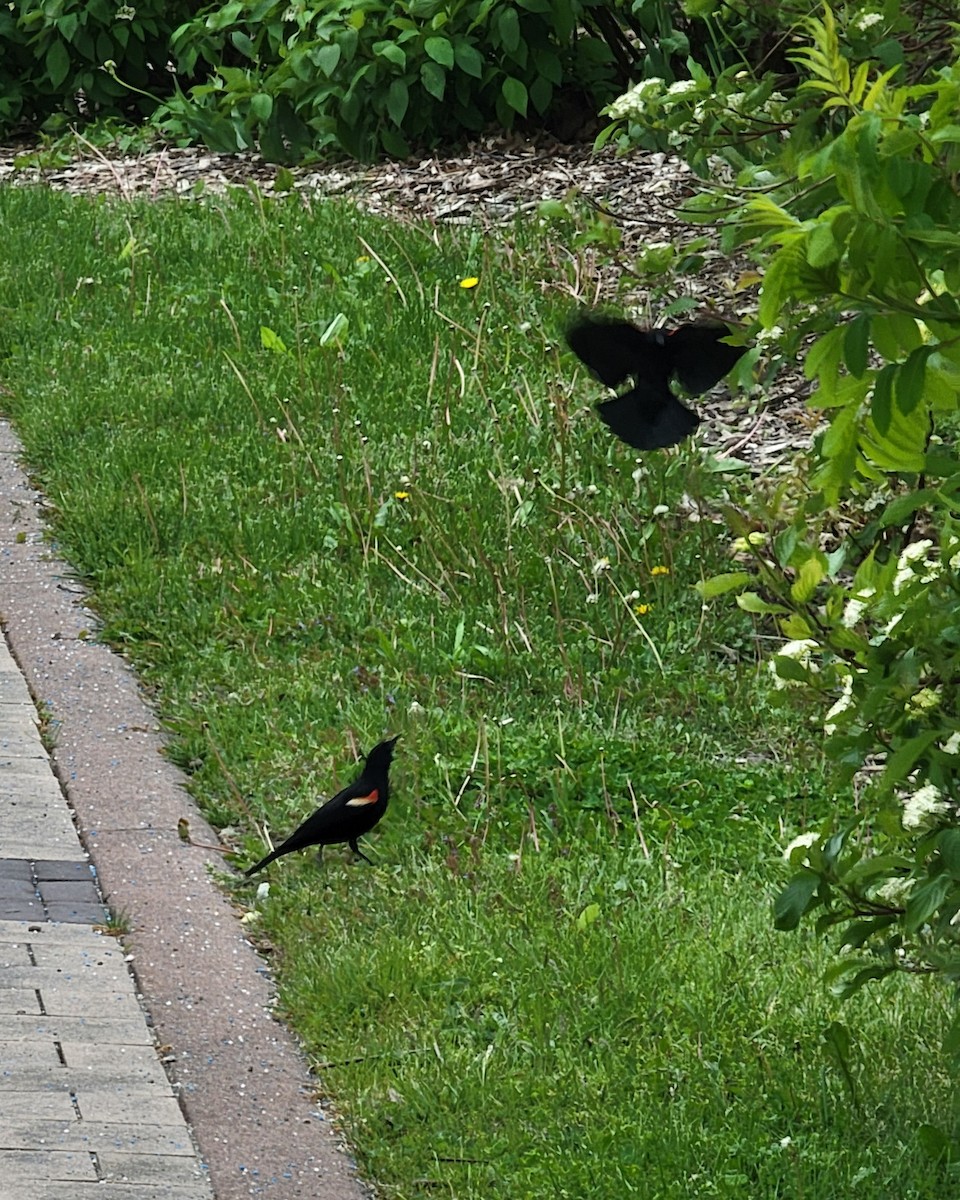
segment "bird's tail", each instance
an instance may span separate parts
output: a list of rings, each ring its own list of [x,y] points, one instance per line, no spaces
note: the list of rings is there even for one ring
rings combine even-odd
[[[278,850],[274,850],[253,866],[248,869],[244,872],[244,877],[248,878],[260,871],[280,856]]]

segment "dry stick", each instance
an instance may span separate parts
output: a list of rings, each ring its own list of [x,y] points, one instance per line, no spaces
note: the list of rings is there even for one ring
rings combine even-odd
[[[134,473],[132,477],[134,484],[138,491],[147,517],[152,530],[156,549],[160,550],[160,539],[158,529],[147,494],[143,486],[139,473]]]
[[[114,164],[97,147],[74,128],[72,131],[77,140],[83,143],[101,163],[107,166],[113,176],[119,195],[129,202],[132,198],[125,186],[124,182]]]
[[[404,308],[408,307],[408,302],[405,294],[396,277],[383,260],[362,236],[359,240],[369,254],[377,262],[393,284],[400,298]]]

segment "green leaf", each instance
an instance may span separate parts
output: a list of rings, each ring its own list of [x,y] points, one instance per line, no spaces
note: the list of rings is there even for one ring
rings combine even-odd
[[[266,349],[279,353],[287,353],[287,349],[281,338],[271,328],[260,325],[260,331],[261,345]]]
[[[904,414],[909,414],[917,407],[924,392],[924,380],[927,359],[933,347],[922,346],[912,352],[897,373],[895,384],[895,396],[898,409]]]
[[[747,572],[742,571],[721,574],[696,583],[696,589],[703,599],[708,599],[742,587],[753,580],[753,576]]]
[[[428,56],[443,67],[449,69],[454,66],[455,54],[453,45],[446,37],[434,36],[426,39],[424,43],[424,49]]]
[[[273,97],[267,93],[260,92],[253,95],[250,102],[251,109],[253,113],[261,122],[266,123],[269,119],[273,110]]]
[[[954,882],[949,874],[942,874],[928,880],[914,889],[907,900],[906,909],[903,919],[903,927],[906,933],[914,933],[936,913]]]
[[[340,45],[335,43],[318,47],[312,54],[313,61],[326,77],[330,78],[340,61],[342,51]]]
[[[518,79],[508,75],[504,80],[502,86],[502,94],[509,107],[522,116],[527,116],[528,94],[526,86]]]
[[[844,958],[840,962],[832,964],[824,973],[824,979],[828,984],[832,993],[842,999],[847,999],[869,981],[882,979],[894,971],[894,966],[875,964],[869,960]]]
[[[813,900],[820,884],[820,877],[812,871],[805,869],[793,877],[776,898],[774,905],[774,925],[779,930],[788,931],[797,927],[802,917],[813,906]]]
[[[888,759],[883,775],[884,786],[895,787],[909,775],[918,760],[935,740],[940,736],[940,731],[928,729],[904,742]]]
[[[825,221],[817,224],[812,231],[807,239],[806,246],[806,257],[809,264],[815,268],[826,266],[836,261],[839,256],[839,252],[834,237],[832,225]]]
[[[953,828],[942,831],[938,836],[937,843],[941,857],[947,870],[953,879],[960,880],[960,829]]]
[[[584,908],[577,917],[576,923],[576,927],[579,932],[583,932],[601,916],[601,906],[596,903],[591,903]]]
[[[817,554],[810,557],[802,564],[790,589],[791,597],[798,603],[806,603],[813,597],[817,588],[826,575],[826,565],[821,555]]]
[[[848,325],[844,339],[844,360],[849,371],[858,378],[863,376],[868,364],[868,354],[871,318],[870,313],[861,313]]]
[[[759,614],[784,614],[789,611],[785,606],[764,601],[756,592],[744,592],[736,597],[736,603],[743,611]]]
[[[345,314],[340,312],[329,322],[318,338],[318,344],[322,347],[334,342],[338,344],[342,342],[350,321]]]
[[[446,84],[446,72],[440,65],[432,61],[426,61],[421,64],[420,73],[421,82],[425,90],[437,100],[442,102]]]
[[[893,364],[887,364],[876,377],[871,402],[871,415],[878,432],[884,436],[889,432],[892,417],[892,400],[893,382],[898,368]]]
[[[454,54],[456,66],[466,74],[478,79],[482,77],[484,60],[482,56],[474,46],[462,39],[457,39],[454,43]]]
[[[65,80],[70,70],[70,56],[63,42],[58,39],[53,41],[46,55],[45,66],[50,82],[55,88],[59,88]]]
[[[392,63],[402,69],[406,68],[407,56],[403,48],[394,41],[387,40],[376,43],[373,48],[376,55]]]
[[[397,127],[402,126],[409,102],[409,90],[405,81],[398,78],[392,81],[387,93],[386,104],[388,115]]]
[[[515,51],[519,46],[521,38],[518,14],[514,8],[509,6],[501,6],[498,11],[496,22],[499,39],[503,48],[509,52]]]

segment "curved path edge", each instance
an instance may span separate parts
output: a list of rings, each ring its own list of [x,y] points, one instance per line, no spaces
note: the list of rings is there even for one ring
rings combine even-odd
[[[182,774],[162,756],[163,737],[127,662],[96,640],[96,624],[80,585],[48,539],[42,517],[43,499],[20,468],[22,449],[8,421],[0,420],[0,615],[11,650],[55,739],[51,757],[108,904],[127,924],[124,942],[171,1074],[219,1200],[261,1196],[271,1200],[362,1200],[369,1195],[316,1099],[316,1084],[290,1032],[271,1015],[273,989],[265,962],[245,938],[237,914],[209,876],[207,865],[223,866],[219,856],[180,839],[176,823],[185,816],[196,842],[218,841],[185,790]]]

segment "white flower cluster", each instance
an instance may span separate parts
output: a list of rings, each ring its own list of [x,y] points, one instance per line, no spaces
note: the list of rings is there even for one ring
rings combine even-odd
[[[929,554],[933,544],[930,539],[921,539],[907,545],[899,556],[896,574],[892,585],[894,594],[899,595],[907,585],[918,579],[921,584],[930,583],[940,575],[943,569],[940,561]]]
[[[852,674],[847,674],[844,679],[842,694],[826,713],[824,720],[824,732],[826,736],[832,736],[837,730],[836,718],[853,706],[854,701],[852,694],[853,678]]]
[[[639,117],[643,112],[648,102],[662,95],[664,88],[664,80],[656,76],[642,81],[612,102],[606,110],[608,116],[616,120],[631,117]]]
[[[774,679],[775,686],[781,690],[797,683],[797,681],[782,678],[777,672],[777,658],[784,658],[791,659],[813,672],[818,672],[819,666],[811,661],[811,653],[819,648],[818,643],[811,639],[798,639],[786,642],[776,653],[769,663],[769,668]]]
[[[805,850],[821,841],[821,835],[817,832],[813,831],[809,831],[799,835],[792,840],[784,850],[783,855],[784,860],[788,863],[792,861],[794,852],[802,847]],[[808,857],[805,853],[801,860],[801,865],[807,865],[809,861]]]
[[[937,826],[950,812],[950,807],[939,788],[931,783],[927,783],[905,799],[903,804],[902,823],[904,829],[910,831],[927,831]]]

